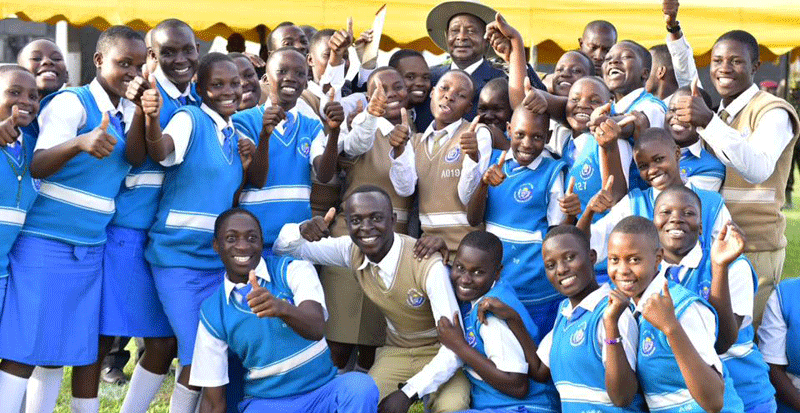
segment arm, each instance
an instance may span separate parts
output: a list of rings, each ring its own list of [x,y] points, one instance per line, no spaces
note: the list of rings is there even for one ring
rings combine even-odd
[[[457,187],[459,198],[464,206],[468,204],[472,194],[477,186],[482,176],[489,166],[492,150],[491,132],[485,127],[477,128],[477,122],[480,117],[476,117],[471,124],[475,126],[473,134],[468,131],[461,134],[461,145],[464,156],[462,163],[461,173]],[[475,158],[467,155],[468,151],[474,154]],[[467,142],[474,138],[475,142]],[[469,151],[464,148],[470,147]]]
[[[106,157],[112,152],[117,141],[115,137],[106,132],[109,122],[109,113],[104,113],[100,125],[91,131],[52,147],[45,149],[36,148],[30,167],[32,178],[42,179],[46,178],[60,170],[66,163],[81,152],[85,152],[99,159]]]
[[[191,385],[204,388],[202,398],[200,402],[200,412],[207,413],[222,413],[226,411],[226,401],[225,388],[229,381],[228,372],[228,346],[226,342],[211,333],[201,320],[198,326],[198,330],[193,354],[196,358],[191,372],[189,381]]]
[[[677,17],[679,6],[678,0],[664,0],[662,4],[662,10],[664,15],[664,19],[667,27],[673,27],[678,26],[678,30],[673,33],[668,33],[666,44],[670,53],[676,80],[679,87],[688,86],[695,79],[699,79],[692,49],[686,40],[678,24]]]
[[[327,143],[322,154],[314,158],[313,165],[317,175],[318,180],[323,183],[331,181],[336,172],[337,160],[339,153],[339,148],[338,139],[340,131],[340,126],[344,119],[344,112],[340,103],[331,100],[325,105],[324,110],[327,129],[329,130]],[[332,87],[329,96],[335,92]]]
[[[204,387],[202,393],[202,398],[200,402],[199,409],[199,413],[225,413],[227,408],[226,399],[226,386],[220,386],[218,387]]]
[[[731,221],[720,231],[711,247],[712,279],[708,300],[717,312],[719,325],[719,331],[715,347],[718,354],[723,354],[737,341],[742,318],[735,315],[732,307],[729,276],[729,266],[743,253],[745,244],[744,235]]]
[[[254,155],[250,157],[250,164],[245,170],[245,178],[247,182],[254,187],[259,188],[263,187],[266,183],[269,167],[269,153],[270,139],[268,134],[267,139],[259,139],[259,142],[255,149]],[[240,139],[249,139],[242,136],[240,136]]]
[[[385,113],[386,105],[386,98],[385,91],[381,82],[376,78],[374,90],[367,104],[367,109],[365,114],[356,117],[353,121],[351,131],[343,138],[343,147],[345,152],[349,155],[355,157],[367,152],[372,146],[374,142],[380,119]],[[408,117],[404,109],[401,112],[402,122],[394,128],[404,130],[407,138],[409,131],[409,126]],[[390,135],[390,141],[393,139]]]
[[[796,410],[800,410],[800,391],[794,385],[786,372],[786,367],[789,363],[786,350],[788,327],[781,308],[778,289],[775,289],[767,300],[761,325],[758,330],[759,348],[765,361],[770,366],[769,377],[776,391],[776,397]]]
[[[300,224],[289,223],[283,226],[273,246],[273,252],[279,255],[284,255],[322,265],[345,267],[350,267],[350,248],[354,246],[350,237],[322,238],[312,242],[307,240],[301,233],[301,229],[305,229],[313,223],[313,219]],[[322,217],[315,217],[322,221]]]
[[[599,153],[601,168],[601,173],[604,183],[610,176],[623,177],[627,175],[622,167],[621,154],[619,146],[619,140],[622,135],[622,128],[632,121],[633,118],[628,118],[627,123],[621,122],[617,123],[612,118],[607,119],[595,129],[594,135],[600,147]],[[611,188],[612,199],[617,202],[627,194],[628,190],[627,179],[615,179]]]
[[[602,322],[604,330],[604,339],[611,339],[622,338],[622,342],[614,344],[604,344],[605,383],[608,394],[615,406],[622,407],[629,405],[638,391],[638,381],[630,362],[624,346],[632,334],[623,335],[620,328],[621,316],[628,307],[629,299],[618,290],[610,290],[609,295],[609,303],[605,311]],[[626,319],[635,326],[630,314]]]
[[[390,180],[396,193],[402,197],[407,197],[414,194],[418,179],[415,162],[415,157],[414,148],[409,139],[403,144],[398,143],[394,148],[394,153],[389,155],[392,159],[390,170]],[[401,150],[399,154],[396,151]]]
[[[490,45],[508,64],[509,79],[509,98],[512,110],[521,104],[526,95],[525,80],[527,77],[527,68],[525,58],[524,43],[521,35],[516,29],[509,25],[498,12],[495,17],[495,21],[487,25],[485,37]]]
[[[786,372],[786,365],[779,365],[768,363],[769,367],[769,378],[776,391],[776,398],[788,405],[795,410],[800,410],[800,392],[794,385]]]
[[[499,158],[497,163],[490,166],[488,170],[484,173],[482,178],[477,188],[471,196],[467,206],[467,220],[471,226],[476,226],[483,222],[485,217],[485,211],[489,186],[497,186],[501,184],[505,178],[502,166],[505,160],[508,151],[503,151]]]
[[[126,151],[125,156],[127,161],[134,167],[141,165],[144,161],[147,155],[147,149],[145,141],[145,116],[140,106],[136,106],[132,122],[126,136]]]

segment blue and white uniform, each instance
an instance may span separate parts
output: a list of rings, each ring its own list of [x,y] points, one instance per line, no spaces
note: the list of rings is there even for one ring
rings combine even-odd
[[[713,155],[704,149],[702,145],[702,141],[699,140],[693,144],[681,149],[681,156],[679,164],[680,168],[680,173],[683,180],[700,189],[716,192],[719,192],[725,177],[725,165]]]
[[[537,353],[542,363],[548,366],[561,400],[561,412],[568,413],[589,411],[606,412],[642,412],[646,410],[643,398],[638,393],[628,407],[615,407],[607,392],[605,384],[605,366],[607,355],[605,343],[606,337],[603,316],[608,304],[608,295],[611,290],[610,284],[602,284],[599,288],[587,295],[574,309],[568,299],[563,300],[554,328],[540,343]],[[636,354],[638,347],[638,327],[631,311],[626,309],[619,318],[618,325],[624,350],[629,364],[634,372],[636,368]]]
[[[170,324],[178,340],[178,357],[182,365],[190,365],[197,327],[200,303],[211,294],[222,281],[224,270],[222,263],[212,248],[214,224],[217,216],[232,206],[234,194],[243,180],[243,171],[237,143],[237,135],[231,123],[204,104],[199,107],[185,106],[175,113],[163,133],[172,137],[176,150],[160,163],[167,168],[155,222],[149,232],[149,241],[145,251],[145,257],[151,266],[157,290]]]
[[[797,300],[800,295],[800,278],[791,278],[782,280],[768,299],[762,321],[758,331],[759,341],[759,348],[765,361],[770,364],[785,367],[785,371],[795,389],[800,393],[800,339],[800,307]],[[782,413],[800,413],[800,411],[777,399],[777,412]]]
[[[541,257],[541,245],[549,227],[561,224],[565,217],[559,206],[558,199],[564,195],[564,174],[566,167],[564,162],[553,159],[547,151],[543,152],[527,166],[522,166],[511,156],[502,166],[506,178],[500,186],[489,186],[485,212],[486,230],[498,236],[503,244],[503,278],[513,288],[538,327],[538,334],[533,336],[538,341],[551,329],[555,319],[557,306],[561,298],[547,279]],[[494,150],[490,163],[496,163],[502,151]]]
[[[664,126],[664,121],[667,108],[664,102],[646,91],[644,88],[638,88],[625,96],[613,104],[611,110],[611,115],[624,114],[630,113],[636,111],[642,112],[648,119],[650,127],[661,128]],[[634,161],[630,166],[629,181],[629,189],[636,188],[645,189],[649,186],[646,181],[642,180],[637,166]],[[633,137],[629,137],[628,140],[633,146]]]
[[[246,370],[244,385],[245,400],[238,405],[241,412],[327,412],[331,411],[374,412],[378,402],[378,389],[370,377],[361,373],[350,373],[337,377],[325,338],[315,341],[302,338],[280,318],[266,317],[260,318],[253,314],[245,298],[253,286],[246,284],[235,284],[225,276],[224,284],[202,303],[190,383],[202,387],[219,387],[228,384],[228,351],[240,358]],[[276,297],[296,306],[307,300],[315,301],[324,308],[325,304],[322,288],[312,265],[304,261],[294,261],[285,257],[270,256],[261,260],[255,271],[260,285]]]
[[[36,151],[52,148],[91,131],[100,124],[103,112],[109,113],[110,121],[108,132],[118,140],[108,158],[99,159],[82,152],[70,159],[56,172],[41,182],[39,195],[28,213],[22,231],[9,256],[12,275],[8,287],[5,310],[0,323],[0,357],[31,365],[84,365],[93,363],[97,357],[101,295],[103,247],[106,240],[106,228],[115,213],[115,198],[130,167],[125,158],[125,125],[130,125],[135,109],[134,104],[122,98],[115,107],[96,78],[87,86],[65,89],[50,95],[43,100],[39,121],[40,132],[36,145]]]

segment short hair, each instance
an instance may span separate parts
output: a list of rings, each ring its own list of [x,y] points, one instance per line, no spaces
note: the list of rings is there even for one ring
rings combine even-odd
[[[287,26],[295,26],[294,22],[285,21],[278,24],[269,34],[267,41],[267,48],[270,53],[275,51],[279,48],[274,43],[275,41],[274,34],[279,28]]]
[[[674,70],[672,61],[671,56],[669,50],[665,44],[661,44],[653,46],[649,50],[651,55],[652,63],[652,67],[653,71],[657,67],[664,67],[668,70]]]
[[[392,67],[397,69],[399,65],[399,61],[405,58],[410,57],[416,57],[421,58],[424,62],[424,56],[419,52],[415,50],[407,49],[401,49],[393,53],[388,62],[388,66]]]
[[[508,95],[509,86],[508,79],[504,77],[498,77],[491,80],[485,84],[482,90],[490,89],[499,93],[507,97]]]
[[[295,48],[291,46],[284,46],[272,51],[266,63],[268,64],[279,55],[286,53],[296,53],[305,63],[305,56],[299,51]],[[305,64],[302,66],[307,70],[307,65]]]
[[[650,71],[652,66],[652,57],[649,51],[645,47],[638,43],[634,41],[630,40],[623,40],[616,44],[624,44],[630,46],[633,50],[639,57],[641,59],[643,68]]]
[[[568,54],[578,54],[582,59],[586,65],[588,70],[587,71],[587,76],[594,76],[598,74],[595,71],[594,64],[591,58],[587,54],[580,50],[571,50],[564,53],[559,59],[564,56]]]
[[[702,213],[702,202],[699,196],[695,191],[684,185],[675,185],[664,190],[657,196],[654,202],[654,206],[659,204],[659,200],[667,194],[685,194],[692,198],[696,203],[698,207],[698,213]]]
[[[365,84],[365,88],[366,86],[368,88],[372,81],[374,77],[378,74],[391,71],[396,73],[400,75],[396,68],[388,66],[382,66],[377,68],[369,75]]]
[[[534,112],[530,110],[521,103],[513,110],[513,111],[509,120],[510,125],[516,117],[521,116],[529,116],[535,121],[541,122],[545,125],[549,125],[550,120],[551,118],[548,112],[538,113]],[[511,139],[511,137],[508,138]]]
[[[196,35],[193,29],[185,22],[181,20],[173,18],[169,18],[162,21],[157,24],[150,32],[150,45],[152,48],[156,32],[169,29],[187,29],[192,35],[196,42]]]
[[[747,31],[741,30],[732,30],[720,36],[713,45],[715,45],[722,41],[728,40],[733,41],[743,44],[750,54],[751,62],[757,62],[760,58],[759,46],[755,37]]]
[[[197,84],[205,86],[205,83],[214,65],[219,62],[229,62],[235,65],[235,63],[232,58],[225,54],[217,52],[212,52],[200,58],[197,71]]]
[[[380,187],[373,185],[362,185],[353,190],[345,199],[345,203],[352,197],[356,194],[363,193],[377,193],[384,197],[388,203],[389,209],[393,211],[392,201],[390,196],[387,191]]]
[[[106,54],[110,48],[118,41],[122,39],[129,40],[138,40],[145,44],[144,39],[142,35],[129,27],[121,25],[115,25],[117,26],[112,26],[101,33],[96,44],[96,53]]]
[[[463,246],[468,246],[487,252],[495,262],[497,267],[502,266],[503,254],[503,246],[501,240],[496,235],[484,230],[475,230],[465,235],[460,242],[459,249]]]
[[[240,52],[228,52],[227,55],[232,59],[244,58],[250,61],[249,59],[244,53]]]
[[[703,89],[698,87],[697,89],[705,103],[708,108],[712,108],[713,104],[712,100],[708,92]],[[684,86],[677,89],[675,93],[681,92],[686,93],[691,96],[691,86]]]
[[[613,33],[614,40],[616,43],[617,35],[617,30],[613,24],[605,20],[596,20],[590,22],[586,25],[583,33],[584,35],[589,31],[607,31]]]
[[[321,42],[325,41],[327,45],[327,39],[333,36],[337,32],[332,29],[321,29],[316,32],[309,42],[309,52]]]
[[[598,76],[585,76],[575,81],[575,84],[581,81],[589,81],[593,82],[601,87],[602,90],[606,92],[611,98],[612,94],[612,93],[608,86],[603,80],[603,79]]]
[[[470,96],[468,97],[471,102],[476,94],[476,85],[474,81],[469,73],[463,70],[459,69],[452,69],[447,71],[441,76],[437,82],[437,85],[444,77],[446,75],[450,73],[459,73],[465,76],[469,81],[470,86],[472,91]]]
[[[213,235],[215,239],[220,235],[221,228],[227,221],[232,216],[240,214],[250,216],[256,223],[258,229],[258,233],[261,234],[262,230],[260,222],[256,216],[251,212],[245,209],[237,207],[233,207],[221,213],[216,219],[214,225],[214,231]]]
[[[618,223],[616,224],[611,232],[611,236],[616,233],[634,235],[642,235],[653,241],[657,250],[661,245],[657,229],[651,220],[645,218],[640,216],[630,216],[623,219]]]
[[[31,74],[33,76],[28,70],[21,66],[17,64],[8,64],[0,66],[0,74],[2,74],[19,71]]]
[[[588,252],[591,250],[590,241],[586,233],[573,225],[569,225],[563,224],[554,227],[548,231],[543,241],[544,244],[550,239],[562,235],[570,235],[576,238],[579,242],[582,248],[583,248]]]
[[[635,142],[633,150],[638,152],[645,143],[656,142],[662,143],[669,146],[674,149],[677,149],[678,147],[673,137],[664,128],[650,127],[641,133],[640,137]]]

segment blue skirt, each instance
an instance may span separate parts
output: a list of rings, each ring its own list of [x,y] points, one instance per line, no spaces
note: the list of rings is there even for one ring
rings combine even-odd
[[[8,280],[4,310],[0,319],[0,358],[31,365],[48,366],[70,365],[75,366],[91,364],[96,361],[99,333],[99,319],[101,295],[103,246],[76,246],[59,241],[20,234],[9,255],[11,275]]]
[[[158,295],[178,343],[178,356],[180,364],[184,366],[191,364],[199,320],[199,313],[202,302],[220,287],[225,273],[225,269],[213,270],[197,270],[185,268],[162,267],[152,266],[152,271]]]
[[[100,334],[108,336],[141,337],[170,337],[174,335],[159,299],[149,265],[144,259],[144,251],[147,241],[147,231],[114,226],[108,226],[107,231],[107,242],[104,250],[102,295],[100,319]]]

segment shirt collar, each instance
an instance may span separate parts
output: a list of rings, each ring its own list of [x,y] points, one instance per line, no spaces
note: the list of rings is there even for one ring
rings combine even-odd
[[[588,295],[579,303],[577,307],[581,307],[590,312],[592,312],[603,298],[607,297],[611,289],[610,285],[607,283],[603,283],[600,287]],[[565,317],[570,318],[574,310],[570,301],[567,298],[566,305],[561,311],[561,314]]]
[[[622,113],[626,112],[634,101],[644,92],[644,88],[638,88],[623,97],[614,104],[616,114]]]
[[[365,256],[363,261],[357,268],[357,270],[364,270],[370,263],[376,266],[381,270],[388,274],[394,274],[399,261],[402,245],[402,241],[395,232],[393,235],[393,244],[389,251],[379,263],[375,263],[369,260],[369,258]]]
[[[720,104],[718,113],[724,109],[729,115],[729,121],[733,120],[734,117],[746,106],[759,90],[755,84],[752,84],[749,88],[744,91],[736,98],[726,107],[721,102]]]
[[[688,269],[693,269],[698,268],[703,257],[703,250],[698,240],[696,245],[685,255],[677,265],[681,266]],[[675,265],[662,260],[661,267],[662,272],[665,272],[670,267]]]
[[[135,104],[127,99],[121,97],[117,106],[114,107],[107,93],[102,87],[96,77],[89,85],[89,90],[96,102],[99,110],[102,113],[110,112],[110,114],[122,113],[123,119],[126,123],[126,130],[129,128],[132,121],[135,110]]]
[[[159,65],[156,69],[153,74],[156,79],[158,83],[164,90],[170,98],[177,99],[182,96],[191,97],[190,93],[191,87],[191,83],[187,86],[185,90],[181,92],[166,76],[163,72]]]
[[[322,97],[324,94],[322,88],[322,86],[316,82],[311,80],[307,81],[307,85],[306,89],[318,97]]]
[[[479,66],[483,63],[485,59],[481,58],[480,60],[463,69],[466,72],[471,75],[476,71]],[[450,70],[453,70],[460,69],[456,64],[454,61],[450,66]]]
[[[526,167],[531,170],[536,170],[543,160],[543,158],[552,157],[546,149],[543,149],[541,153],[529,164]],[[516,169],[522,166],[518,162],[515,158],[512,150],[511,157],[505,162],[514,161],[518,166],[513,169]]]
[[[634,314],[642,312],[643,307],[646,302],[648,298],[654,294],[659,294],[662,292],[664,284],[666,281],[665,273],[667,267],[663,267],[659,272],[654,278],[645,290],[635,308]]]
[[[465,121],[463,118],[458,121],[452,123],[446,126],[443,130],[447,131],[447,140],[453,137],[455,132],[461,125]],[[434,133],[439,131],[434,130],[435,120],[428,127],[423,135],[427,139]]]
[[[681,148],[681,153],[683,154],[687,152],[688,152],[692,155],[697,158],[701,158],[702,147],[702,143],[700,139],[698,139],[698,141],[694,143],[687,147]]]
[[[233,127],[231,119],[225,121],[218,113],[214,111],[208,106],[203,102],[200,107],[202,111],[211,117],[214,122],[216,127],[218,131],[222,131],[226,127]]]
[[[234,289],[243,287],[246,283],[240,283],[236,284],[230,280],[227,273],[224,279],[224,290],[226,299],[229,304],[230,302],[230,297]],[[255,272],[257,277],[271,283],[271,278],[267,270],[265,262],[263,258],[261,258],[258,265],[255,269]]]

